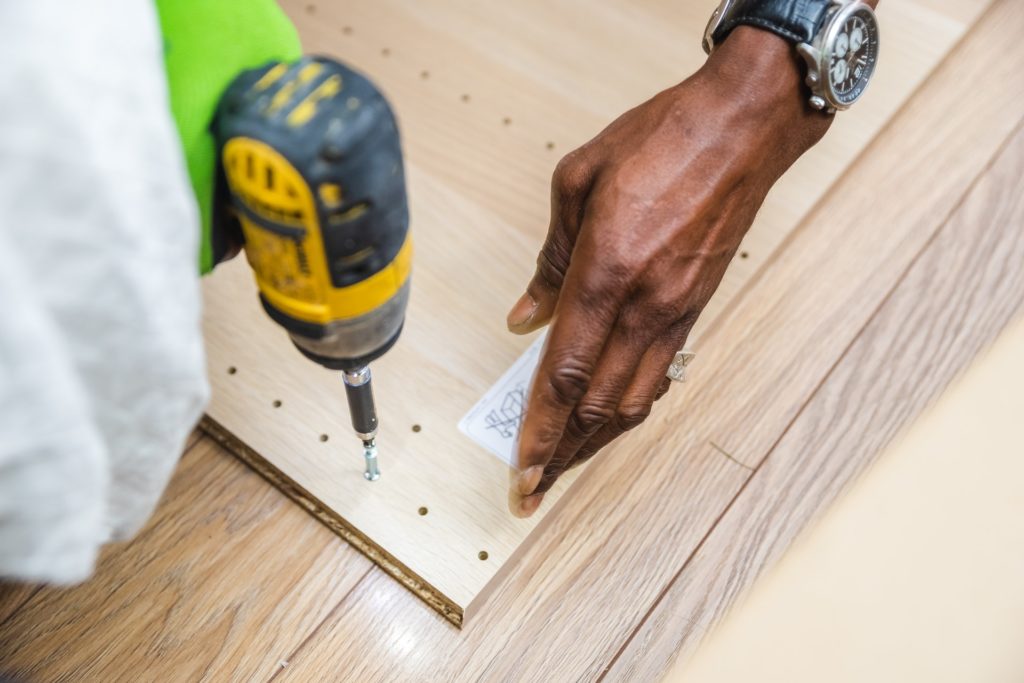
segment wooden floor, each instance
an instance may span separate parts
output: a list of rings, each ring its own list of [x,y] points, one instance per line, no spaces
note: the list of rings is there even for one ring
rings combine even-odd
[[[461,632],[203,435],[193,441],[156,516],[134,542],[105,552],[95,579],[72,590],[5,586],[0,594],[0,672],[41,680],[656,680],[681,653],[688,653],[727,608],[874,457],[1024,306],[1024,212],[1019,201],[1024,143],[1024,9],[1017,0],[997,0],[976,29],[950,55],[733,304],[701,338],[701,364],[716,371],[698,374],[643,428],[662,432],[658,450],[597,460],[576,485],[581,489],[502,583],[481,614]]]

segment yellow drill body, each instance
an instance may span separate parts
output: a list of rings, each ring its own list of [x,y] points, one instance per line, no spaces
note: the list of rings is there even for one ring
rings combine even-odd
[[[368,364],[395,344],[402,327],[408,297],[411,260],[407,204],[399,136],[394,116],[385,99],[367,79],[332,60],[308,57],[295,64],[273,64],[239,75],[223,97],[214,125],[223,172],[218,188],[225,210],[219,220],[240,234],[266,312],[287,330],[294,344],[303,354],[328,368],[343,371],[353,425],[364,444],[368,478],[376,479],[376,420]]]

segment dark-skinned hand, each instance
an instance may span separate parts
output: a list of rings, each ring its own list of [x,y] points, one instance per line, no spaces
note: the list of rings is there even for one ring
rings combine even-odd
[[[666,370],[716,288],[770,188],[787,168],[825,133],[832,117],[810,109],[802,82],[803,73],[791,44],[765,31],[743,26],[733,31],[696,74],[620,117],[590,142],[563,158],[553,176],[550,228],[530,284],[507,318],[510,331],[523,334],[550,323],[549,333],[528,400],[518,451],[519,474],[511,484],[510,505],[514,515],[531,516],[556,478],[647,418],[654,402],[669,388]]]

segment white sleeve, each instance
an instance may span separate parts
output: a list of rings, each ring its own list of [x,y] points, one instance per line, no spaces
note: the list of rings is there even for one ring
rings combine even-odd
[[[0,4],[0,94],[0,251],[0,486],[0,576],[57,581],[79,580],[87,573],[100,543],[134,534],[151,512],[208,397],[202,346],[197,265],[199,223],[168,101],[161,42],[153,3],[134,0],[70,3],[53,0]]]

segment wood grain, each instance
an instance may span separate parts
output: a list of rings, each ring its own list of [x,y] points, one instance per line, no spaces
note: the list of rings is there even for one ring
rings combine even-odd
[[[251,274],[242,259],[223,267],[205,283],[205,329],[214,395],[208,414],[270,480],[283,484],[305,506],[334,516],[322,517],[455,623],[485,602],[507,563],[516,561],[578,471],[560,481],[541,513],[528,520],[515,519],[506,508],[507,467],[459,432],[456,424],[531,340],[506,333],[503,313],[523,290],[547,225],[548,179],[559,152],[577,146],[623,111],[697,68],[705,57],[698,47],[706,17],[689,12],[670,22],[677,2],[551,3],[535,0],[509,5],[452,0],[427,7],[398,0],[355,0],[333,5],[288,4],[309,51],[338,55],[372,73],[392,98],[403,123],[416,250],[415,290],[402,342],[373,368],[382,424],[379,440],[384,477],[371,485],[362,479],[360,452],[345,423],[346,408],[338,377],[301,357],[259,307]],[[896,41],[857,116],[841,118],[825,142],[795,166],[774,189],[722,287],[702,318],[701,329],[710,323],[904,101],[969,25],[928,7],[909,2],[894,4],[882,18],[904,40]],[[608,36],[629,49],[608,51]],[[971,0],[977,14],[985,0]]]
[[[708,509],[725,510],[751,472],[718,455],[717,461],[702,457],[717,434],[743,432],[747,395],[773,389],[773,400],[792,407],[792,414],[761,406],[775,419],[759,422],[758,435],[767,453],[814,391],[1002,145],[1024,113],[1024,100],[1007,101],[991,83],[1011,82],[1024,66],[1024,47],[1016,38],[1022,28],[1014,2],[1000,2],[887,128],[760,276],[744,297],[702,341],[703,354],[690,383],[664,400],[651,423],[641,428],[655,447],[632,448],[629,441],[597,460],[578,482],[578,489],[557,514],[556,525],[539,537],[481,614],[457,636],[413,619],[420,628],[400,633],[401,642],[416,643],[417,657],[411,662],[390,654],[396,627],[387,616],[403,612],[409,598],[390,590],[334,616],[294,657],[285,677],[301,681],[360,666],[357,661],[333,654],[344,644],[366,654],[378,679],[589,680],[600,676],[713,525],[717,515],[707,516]],[[779,385],[776,365],[791,368],[803,361],[800,381]],[[879,190],[881,179],[900,194]],[[823,316],[831,319],[828,327],[814,324]],[[814,327],[816,335],[805,334],[800,327]],[[686,430],[676,425],[684,415]]]
[[[1019,485],[1024,476],[1024,425],[1020,419],[1024,395],[1024,318],[1018,318],[942,397],[879,457],[879,461],[785,556],[699,649],[691,661],[680,661],[664,680],[694,683],[757,681],[860,683],[1024,681],[1024,583],[1024,499]]]
[[[47,594],[45,610],[33,602],[0,627],[0,670],[13,665],[37,679],[86,677],[83,672],[101,671],[113,680],[151,672],[162,679],[188,679],[214,651],[236,653],[238,662],[211,667],[217,679],[261,679],[280,660],[289,662],[277,677],[284,680],[591,680],[600,676],[725,509],[751,473],[710,447],[711,434],[748,427],[725,419],[750,383],[755,390],[772,376],[771,358],[787,364],[803,355],[823,378],[869,316],[856,317],[821,336],[822,349],[804,339],[792,347],[787,340],[802,308],[794,305],[760,338],[747,330],[760,314],[754,305],[707,330],[693,379],[659,405],[655,419],[641,429],[658,449],[621,448],[599,459],[529,551],[516,561],[478,621],[460,632],[375,567],[344,596],[333,591],[337,575],[348,576],[344,568],[322,560],[272,572],[253,569],[253,557],[274,556],[282,547],[305,558],[307,546],[339,549],[367,568],[367,563],[253,475],[229,460],[252,484],[223,479],[223,486],[202,496],[188,492],[217,481],[221,460],[210,454],[191,463],[193,488],[175,483],[165,507],[184,499],[173,515],[159,517],[161,528],[176,527],[176,534],[149,534],[122,554],[111,552],[97,581],[75,591]],[[1022,98],[1005,98],[1005,89],[973,88],[970,80],[985,70],[1011,84],[1024,65],[1013,0],[1004,0],[914,97],[916,106],[905,108],[804,225],[745,293],[741,302],[767,288],[781,298],[810,298],[823,312],[847,302],[850,288],[862,288],[869,310],[876,308],[915,256],[911,251],[877,271],[856,273],[852,282],[838,281],[837,261],[816,261],[817,280],[798,279],[801,254],[865,255],[850,248],[858,231],[884,245],[879,232],[934,231],[1021,116]],[[164,629],[149,626],[150,596],[173,580],[190,617],[169,621]],[[281,647],[267,648],[268,629],[256,615],[284,609],[292,620],[318,610],[326,618],[281,622],[276,631]],[[228,629],[206,628],[210,615],[224,615],[237,594],[245,594],[244,618]],[[259,516],[270,507],[266,520],[215,531],[213,540],[203,536],[215,519]],[[814,392],[801,383],[776,398],[801,404]],[[348,35],[325,23],[324,34],[339,43],[365,34],[361,25]],[[761,425],[775,442],[787,427],[783,421]],[[231,590],[212,579],[207,554],[219,557],[215,573]],[[765,354],[750,363],[743,350],[756,344]],[[902,209],[889,225],[876,221],[893,213],[881,204]],[[884,191],[867,201],[861,191],[881,184]],[[915,129],[930,130],[933,138],[921,147]],[[394,44],[391,57],[418,64]],[[130,585],[142,604],[124,605]],[[65,634],[63,646],[47,637],[51,629]],[[302,599],[289,602],[292,586],[302,586]],[[109,614],[115,607],[123,610],[113,625]],[[168,554],[177,559],[164,564],[153,559]],[[654,17],[667,21],[665,3]],[[967,5],[948,3],[954,14]],[[522,100],[524,112],[535,102]]]
[[[187,452],[154,519],[131,544],[105,550],[95,579],[72,589],[43,588],[0,625],[0,671],[29,680],[233,680],[265,679],[280,667],[280,663],[369,570],[369,562],[299,510],[207,438]]]
[[[792,542],[886,446],[899,430],[923,410],[976,355],[990,343],[1014,316],[1024,312],[1024,254],[1024,133],[1018,132],[844,355],[766,459],[700,549],[691,558],[615,663],[606,680],[656,680],[678,653],[689,654],[702,635]]]

